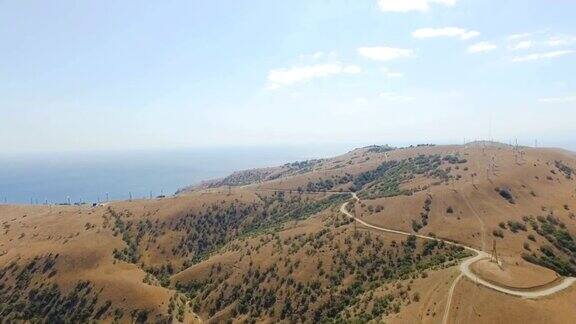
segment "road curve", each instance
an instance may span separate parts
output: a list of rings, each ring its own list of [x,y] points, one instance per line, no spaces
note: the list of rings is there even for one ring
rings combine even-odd
[[[576,280],[574,277],[567,277],[562,279],[557,285],[537,290],[530,291],[522,290],[517,290],[501,286],[487,281],[481,278],[470,270],[470,265],[477,261],[491,257],[488,253],[457,243],[429,236],[417,234],[396,230],[381,227],[370,224],[356,217],[351,213],[347,209],[349,202],[344,202],[340,208],[340,212],[366,227],[374,229],[379,231],[407,236],[413,235],[419,238],[430,240],[438,240],[454,246],[460,246],[475,253],[475,256],[468,258],[461,262],[459,269],[463,275],[467,277],[474,282],[497,291],[511,295],[529,299],[534,299],[544,297],[555,293],[565,289],[572,285]],[[356,201],[360,201],[355,192],[350,192]]]

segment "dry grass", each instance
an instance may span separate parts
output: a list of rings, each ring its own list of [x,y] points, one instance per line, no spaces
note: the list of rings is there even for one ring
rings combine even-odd
[[[386,162],[426,156],[440,156],[442,161],[439,167],[449,177],[443,180],[426,174],[403,177],[397,187],[402,194],[384,198],[366,199],[354,206],[355,213],[368,222],[379,226],[413,232],[417,221],[419,233],[430,233],[474,247],[489,250],[494,239],[505,262],[503,273],[481,264],[475,270],[490,280],[517,287],[528,287],[546,282],[555,276],[552,271],[526,262],[519,257],[522,253],[542,255],[541,246],[548,245],[556,257],[569,261],[573,256],[569,249],[563,249],[554,236],[543,232],[537,216],[549,216],[557,222],[556,230],[576,234],[576,179],[567,169],[576,169],[576,156],[562,150],[522,148],[522,153],[505,146],[466,146],[429,146],[392,150],[386,155],[366,147],[326,160],[268,169],[251,177],[238,174],[228,180],[241,181],[241,186],[217,187],[213,184],[185,192],[173,198],[116,202],[101,207],[43,206],[0,206],[0,269],[6,269],[14,262],[19,270],[3,270],[0,282],[2,296],[27,296],[29,290],[56,284],[62,296],[73,292],[78,282],[88,280],[96,297],[90,319],[110,300],[111,305],[99,318],[129,322],[138,318],[145,309],[148,320],[195,321],[194,308],[204,320],[223,321],[227,319],[273,321],[279,320],[288,293],[295,298],[300,295],[287,286],[271,281],[260,286],[278,294],[273,305],[260,314],[236,312],[237,304],[217,305],[220,293],[229,294],[226,284],[244,291],[243,278],[256,269],[276,268],[281,277],[291,277],[296,284],[308,285],[317,279],[324,288],[335,269],[334,256],[345,252],[351,260],[360,260],[363,254],[375,256],[382,252],[403,255],[401,242],[406,238],[371,233],[382,242],[382,250],[358,253],[353,226],[337,216],[337,200],[330,202],[330,193],[307,193],[305,188],[323,188],[330,191],[349,190],[357,178]],[[437,266],[425,271],[425,278],[413,271],[405,278],[394,278],[354,293],[357,299],[338,310],[343,318],[361,318],[388,294],[395,296],[382,317],[391,322],[438,322],[441,318],[447,292],[456,269]],[[527,301],[496,293],[463,280],[456,288],[450,319],[456,322],[539,322],[562,323],[576,316],[569,301],[575,297],[573,288],[543,300]],[[323,246],[315,249],[303,246],[290,253],[291,246],[303,237],[322,233]],[[330,299],[330,290],[321,292],[299,319],[312,320],[315,311]],[[201,287],[193,295],[176,284],[205,281],[209,278],[222,280],[211,288]],[[349,289],[363,269],[343,277],[333,293]],[[32,266],[26,286],[15,287],[18,276],[35,258],[41,261]],[[39,265],[56,255],[53,268],[43,273]],[[496,189],[504,188],[512,194],[513,203],[503,198]],[[118,258],[115,250],[129,253],[133,260]],[[525,229],[513,229],[509,222],[524,224]],[[282,197],[268,189],[286,189]],[[494,237],[493,231],[501,231],[503,237]],[[345,245],[347,239],[352,241],[350,251]],[[221,267],[221,275],[215,275],[215,267]],[[414,253],[421,253],[421,243]],[[530,219],[539,225],[533,228]]]

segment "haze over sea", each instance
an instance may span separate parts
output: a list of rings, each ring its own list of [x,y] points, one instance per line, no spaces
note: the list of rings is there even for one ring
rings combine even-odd
[[[305,146],[230,148],[192,149],[116,152],[61,153],[55,154],[22,154],[7,156],[0,156],[0,203],[27,203],[65,203],[69,195],[71,203],[104,201],[107,192],[110,200],[119,200],[128,199],[130,191],[134,198],[149,197],[151,190],[153,196],[173,194],[177,189],[206,180],[225,176],[234,171],[251,168],[280,165],[288,162],[332,156],[350,150],[356,145],[339,145],[317,146]]]
[[[110,200],[127,200],[131,192],[134,199],[149,197],[151,192],[154,197],[161,194],[172,195],[180,188],[207,180],[225,176],[235,171],[260,167],[275,166],[290,162],[318,158],[330,157],[344,153],[354,148],[369,145],[369,143],[342,143],[338,144],[296,146],[243,147],[188,149],[94,152],[45,153],[0,155],[0,203],[34,204],[55,203],[65,203],[69,195],[71,203],[105,201],[107,192]],[[545,145],[576,151],[576,142],[552,142]],[[391,143],[396,146],[407,146],[414,143]]]

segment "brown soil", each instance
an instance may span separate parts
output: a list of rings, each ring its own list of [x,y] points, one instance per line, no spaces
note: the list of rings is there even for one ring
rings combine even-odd
[[[486,259],[478,261],[471,265],[471,270],[485,279],[493,283],[512,288],[528,289],[542,287],[552,283],[560,277],[552,270],[535,265],[522,260],[512,260],[509,258],[503,260],[501,267],[496,263]]]

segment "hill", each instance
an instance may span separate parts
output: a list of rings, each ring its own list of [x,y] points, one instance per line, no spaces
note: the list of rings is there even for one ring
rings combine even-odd
[[[222,322],[230,320],[252,322],[384,321],[389,322],[459,322],[480,323],[496,321],[564,323],[576,314],[571,302],[576,296],[576,289],[571,285],[550,295],[529,299],[515,297],[461,276],[458,265],[480,251],[490,253],[495,245],[501,264],[480,260],[468,268],[483,281],[515,291],[537,291],[558,285],[566,277],[576,276],[576,173],[576,155],[559,149],[538,149],[483,142],[462,145],[397,148],[370,145],[333,158],[290,163],[282,166],[236,172],[227,177],[184,189],[172,197],[148,200],[122,201],[96,206],[0,206],[0,317],[8,321],[46,319],[51,322],[100,320],[123,322]]]

